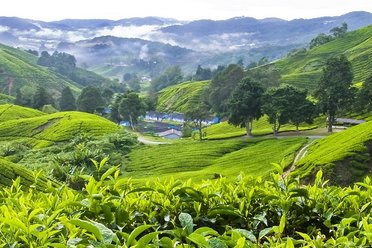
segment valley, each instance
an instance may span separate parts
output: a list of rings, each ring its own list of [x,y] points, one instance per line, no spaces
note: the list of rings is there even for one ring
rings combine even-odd
[[[257,247],[370,247],[372,243],[372,61],[372,13],[360,11],[333,17],[286,20],[275,18],[258,19],[247,17],[238,17],[225,20],[203,20],[185,21],[156,17],[119,19],[67,19],[59,21],[42,21],[0,16],[0,55],[0,247],[168,247],[238,248]]]

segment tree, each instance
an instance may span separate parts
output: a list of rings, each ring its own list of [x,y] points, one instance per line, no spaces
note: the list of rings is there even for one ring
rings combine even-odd
[[[277,88],[271,88],[264,94],[263,99],[262,109],[264,113],[268,116],[269,123],[273,125],[273,132],[275,136],[279,131],[281,126],[287,123],[292,122],[296,127],[297,132],[300,123],[304,122],[308,122],[310,123],[313,119],[316,113],[314,104],[307,99],[306,91],[301,90],[289,85],[285,85]]]
[[[77,103],[77,108],[79,111],[91,113],[98,111],[104,107],[105,103],[98,89],[94,87],[90,86],[83,88],[83,89],[77,100],[76,105]]]
[[[210,68],[202,68],[201,65],[198,65],[196,72],[193,78],[196,81],[208,80],[212,78],[212,72]]]
[[[267,66],[254,68],[250,70],[247,71],[246,75],[251,78],[255,81],[260,82],[260,84],[266,88],[266,89],[272,87],[278,87],[279,85],[281,76],[278,70],[275,65],[269,65]]]
[[[239,82],[243,79],[244,75],[244,70],[239,66],[234,64],[230,64],[226,69],[219,73],[213,78],[209,87],[207,90],[208,97],[208,101],[213,110],[217,113],[222,116],[228,115],[227,111],[228,107],[228,101],[233,91]]]
[[[294,87],[290,87],[287,92],[288,92],[287,99],[292,107],[289,113],[289,121],[296,127],[296,131],[299,132],[299,125],[304,122],[310,124],[312,123],[314,119],[317,114],[317,109],[314,103],[308,99],[307,98],[307,94],[306,90],[301,90]]]
[[[330,31],[333,35],[336,38],[341,37],[345,35],[348,29],[348,27],[347,23],[344,22],[340,27],[335,27],[330,30]]]
[[[76,102],[75,98],[72,93],[70,88],[67,85],[62,91],[61,96],[59,100],[59,107],[61,111],[71,111],[76,110]]]
[[[51,97],[47,92],[44,87],[38,86],[32,100],[32,106],[33,108],[41,110],[44,105],[51,104],[53,102]]]
[[[129,121],[131,128],[134,129],[135,123],[136,125],[138,121],[138,117],[145,114],[145,111],[146,107],[144,102],[139,96],[137,93],[128,91],[126,94],[124,94],[120,101],[118,110],[119,114],[124,118],[122,119]]]
[[[264,92],[263,88],[260,84],[248,77],[246,77],[240,82],[234,91],[229,101],[229,117],[228,122],[234,125],[238,126],[245,127],[247,131],[247,136],[252,136],[252,123],[254,119],[258,119],[262,116],[261,107],[262,101],[262,96]]]
[[[210,111],[209,113],[210,108],[207,103],[198,97],[194,99],[193,99],[190,104],[190,108],[186,111],[185,116],[186,116],[186,120],[192,122],[194,127],[198,129],[199,136],[199,140],[202,141],[203,137],[203,131],[202,133],[203,125],[203,121],[205,121],[208,117],[210,113]]]
[[[334,39],[331,35],[323,34],[325,33],[321,33],[318,35],[313,39],[311,41],[309,45],[310,50],[311,49],[313,48],[329,42],[333,40]]]
[[[333,57],[327,60],[318,86],[315,92],[315,95],[318,100],[320,106],[322,111],[327,115],[328,125],[328,132],[332,132],[332,126],[335,120],[336,114],[345,107],[349,103],[351,98],[353,97],[353,93],[350,89],[352,82],[353,76],[351,64],[347,59],[345,55],[341,55],[339,56]]]

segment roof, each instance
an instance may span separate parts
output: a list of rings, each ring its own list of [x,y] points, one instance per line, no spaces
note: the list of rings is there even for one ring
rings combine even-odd
[[[337,118],[336,117],[335,122],[343,123],[356,124],[360,124],[365,122],[364,120],[360,120],[345,118]]]
[[[182,136],[182,132],[174,129],[169,129],[169,130],[162,132],[156,134],[162,137],[169,135],[174,134],[180,137]]]

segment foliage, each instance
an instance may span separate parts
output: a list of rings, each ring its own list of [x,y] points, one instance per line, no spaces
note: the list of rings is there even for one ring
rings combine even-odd
[[[240,82],[233,92],[228,105],[229,111],[229,123],[237,126],[246,127],[247,132],[247,136],[252,136],[252,123],[254,119],[258,120],[262,116],[261,107],[262,103],[261,100],[264,90],[262,86],[258,83],[254,81],[250,78],[246,77]]]
[[[198,65],[197,69],[194,76],[193,75],[193,80],[198,81],[210,80],[212,77],[212,72],[210,68],[204,68],[200,65]]]
[[[89,113],[102,112],[105,103],[102,97],[100,92],[97,88],[90,86],[85,88],[84,88],[78,98],[76,104],[79,111],[85,112]]]
[[[333,134],[318,141],[309,148],[307,155],[296,163],[297,168],[294,172],[294,174],[302,177],[307,177],[314,180],[314,176],[317,170],[322,169],[325,173],[326,178],[330,180],[332,183],[343,184],[349,184],[354,182],[371,173],[370,169],[372,153],[372,121],[352,127],[342,132]]]
[[[272,129],[275,136],[278,133],[282,125],[288,123],[292,120],[296,120],[297,124],[299,124],[299,120],[307,118],[298,118],[301,117],[306,117],[307,112],[302,112],[300,106],[306,104],[306,92],[302,92],[292,86],[286,85],[284,86],[270,89],[264,94],[262,102],[263,102],[262,107],[263,112],[268,116],[268,120],[271,125],[272,123]],[[302,116],[303,113],[306,116]]]
[[[314,48],[315,47],[325,44],[333,40],[335,38],[330,35],[328,35],[324,33],[321,33],[318,35],[313,39],[311,41],[309,45],[310,49]]]
[[[144,101],[139,96],[137,93],[128,91],[127,93],[122,95],[120,102],[119,101],[118,111],[123,120],[129,121],[131,127],[134,129],[134,127],[137,123],[140,116],[145,114],[145,109],[146,109]]]
[[[34,109],[38,109],[41,110],[44,105],[52,104],[53,103],[53,99],[51,97],[47,92],[46,89],[40,86],[38,86],[32,100],[32,106]]]
[[[270,65],[261,67],[257,67],[249,70],[246,72],[246,76],[252,78],[253,80],[258,82],[267,89],[273,87],[278,87],[280,82],[281,76],[275,64]]]
[[[1,245],[20,247],[159,247],[234,247],[238,248],[255,247],[293,247],[297,246],[312,247],[367,247],[371,245],[371,181],[369,177],[362,182],[347,188],[327,186],[319,172],[313,185],[303,186],[296,180],[282,179],[279,174],[272,174],[265,182],[261,178],[241,177],[236,181],[230,183],[223,179],[194,184],[190,180],[186,182],[175,181],[171,179],[164,183],[157,182],[134,187],[131,182],[120,178],[117,167],[113,167],[97,179],[91,176],[83,176],[87,181],[82,194],[65,187],[58,188],[46,187],[46,193],[31,189],[21,192],[18,179],[9,187],[5,187],[0,190],[2,202],[0,216]],[[96,162],[98,171],[105,164]]]
[[[332,133],[332,126],[335,120],[337,113],[350,103],[353,98],[353,93],[350,88],[352,81],[353,75],[352,68],[350,63],[344,55],[342,55],[337,57],[333,57],[327,60],[325,67],[323,69],[323,73],[321,78],[317,89],[315,95],[322,110],[327,116],[328,120],[328,131]]]
[[[70,88],[68,87],[66,87],[62,90],[61,95],[61,96],[59,100],[59,109],[62,111],[71,111],[76,110],[76,101],[74,96]]]
[[[209,116],[210,112],[209,113],[210,108],[207,103],[203,101],[200,97],[196,97],[198,98],[192,99],[192,103],[190,104],[190,108],[185,114],[187,121],[191,122],[193,127],[197,128],[199,135],[199,140],[202,141],[203,137],[203,122],[207,120]]]
[[[217,114],[222,115],[227,115],[227,107],[229,99],[233,91],[239,82],[243,79],[244,75],[244,71],[239,65],[231,64],[225,69],[221,72],[216,75],[212,80],[209,87],[207,89],[208,101],[212,108]]]

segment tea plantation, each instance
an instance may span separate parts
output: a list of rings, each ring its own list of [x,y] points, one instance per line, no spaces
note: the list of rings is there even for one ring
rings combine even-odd
[[[297,168],[293,174],[296,175],[313,177],[317,169],[322,168],[325,172],[326,178],[330,179],[333,183],[342,184],[347,184],[359,180],[367,175],[372,175],[371,163],[372,165],[372,121],[370,121],[351,128],[339,133],[336,133],[318,141],[313,145],[310,148],[307,155],[296,164]]]

